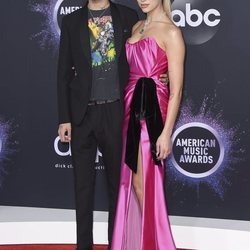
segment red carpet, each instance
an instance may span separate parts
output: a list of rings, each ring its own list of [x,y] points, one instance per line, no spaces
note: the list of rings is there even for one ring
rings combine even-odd
[[[76,245],[72,245],[68,244],[70,245],[2,245],[0,246],[0,250],[75,250]],[[96,245],[94,248],[94,250],[107,250],[107,246],[101,245]],[[181,249],[184,250],[186,249]]]

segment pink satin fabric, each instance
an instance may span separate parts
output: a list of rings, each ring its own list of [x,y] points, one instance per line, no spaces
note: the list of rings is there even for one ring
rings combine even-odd
[[[111,250],[176,250],[171,231],[166,205],[163,182],[164,176],[164,168],[155,165],[152,159],[150,148],[150,142],[145,121],[141,120],[141,137],[140,141],[142,150],[143,186],[143,209],[141,210],[136,196],[133,189],[132,182],[132,170],[124,163],[125,154],[127,130],[130,112],[130,105],[135,86],[139,78],[144,77],[153,78],[156,84],[157,95],[162,116],[164,122],[166,118],[169,95],[167,86],[159,81],[159,75],[166,72],[168,68],[167,56],[163,49],[160,48],[154,38],[148,37],[133,44],[127,42],[126,47],[127,59],[130,66],[130,76],[128,84],[125,89],[124,103],[125,103],[123,130],[123,151],[121,175],[119,193],[112,244]]]

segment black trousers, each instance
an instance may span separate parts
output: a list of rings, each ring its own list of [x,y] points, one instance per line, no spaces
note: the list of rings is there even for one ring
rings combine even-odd
[[[108,187],[109,208],[108,233],[109,244],[111,244],[116,206],[119,186],[122,143],[122,132],[121,128],[122,120],[122,109],[120,101],[116,101],[116,102],[91,106],[88,107],[85,117],[79,126],[72,126],[72,141],[71,145],[73,161],[75,181],[76,214],[77,228],[77,249],[92,249],[93,241],[93,236],[92,232],[93,226],[93,213],[94,197],[95,175],[95,167],[94,169],[97,146],[102,154],[106,172]]]

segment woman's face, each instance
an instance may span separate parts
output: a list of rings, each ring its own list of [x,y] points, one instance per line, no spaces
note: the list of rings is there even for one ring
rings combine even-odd
[[[138,4],[143,12],[146,13],[147,13],[153,10],[158,7],[161,3],[163,1],[159,0],[137,0]]]

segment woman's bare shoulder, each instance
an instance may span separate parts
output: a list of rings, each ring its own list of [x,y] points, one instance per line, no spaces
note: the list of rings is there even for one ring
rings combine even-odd
[[[143,22],[143,20],[140,20],[135,24],[134,25],[132,28],[132,35],[134,33]]]
[[[161,39],[160,39],[165,45],[166,46],[171,43],[172,44],[181,42],[182,44],[183,42],[183,38],[182,33],[180,28],[175,25],[172,21],[167,21],[169,22],[161,22],[159,26],[158,24],[158,33]]]
[[[168,21],[166,22],[161,22],[159,26],[159,29],[162,35],[166,36],[170,38],[175,38],[173,37],[180,36],[182,34],[181,31],[181,29],[175,25],[172,21]]]

